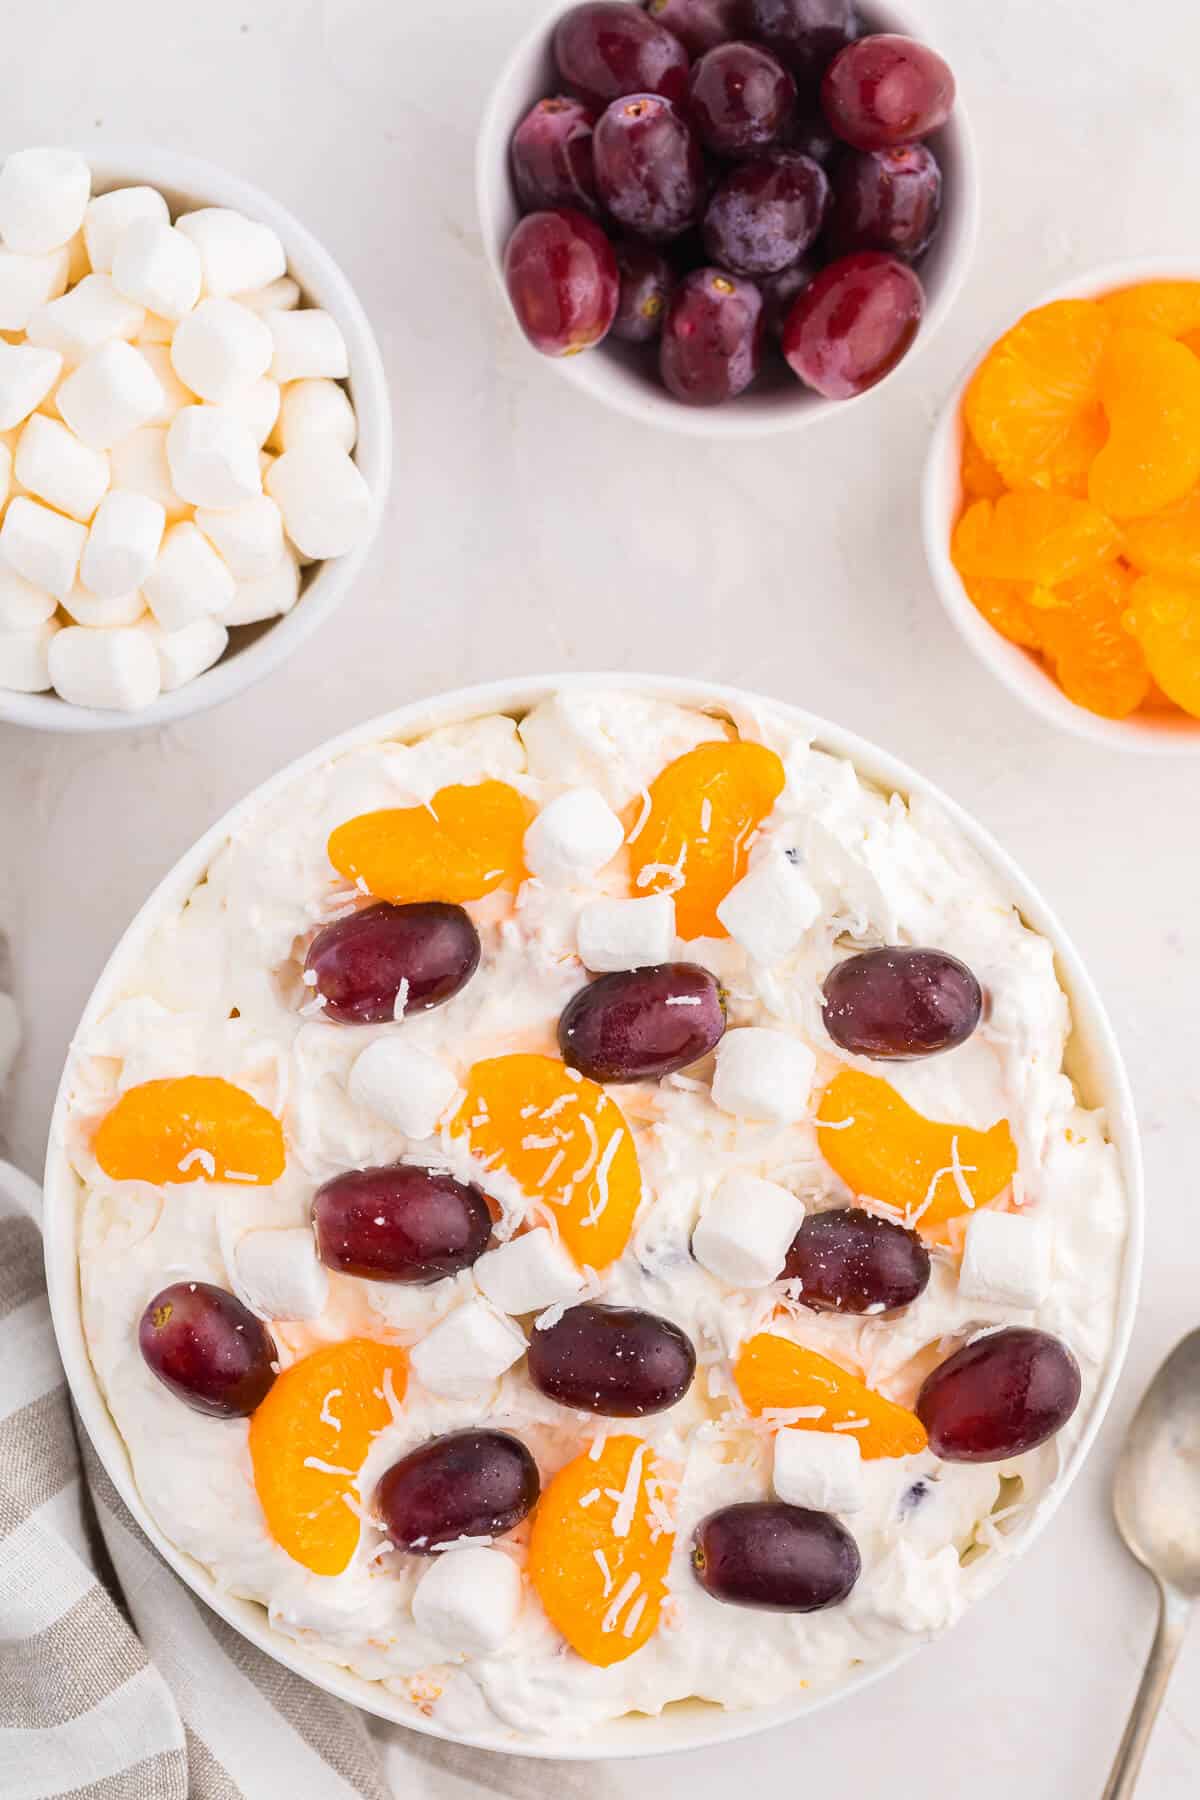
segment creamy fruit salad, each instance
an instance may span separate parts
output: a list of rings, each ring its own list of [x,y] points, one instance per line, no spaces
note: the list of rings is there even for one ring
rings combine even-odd
[[[231,1593],[263,1603],[277,1632],[383,1686],[449,1733],[569,1734],[690,1697],[746,1709],[816,1692],[952,1623],[997,1570],[1082,1429],[1110,1350],[1126,1227],[1126,1199],[1102,1118],[1082,1109],[1062,1062],[1072,1022],[1048,942],[1027,928],[987,865],[928,801],[884,794],[767,708],[735,719],[629,693],[583,690],[548,699],[520,720],[499,716],[343,752],[246,814],[186,903],[160,920],[116,1000],[74,1046],[66,1132],[81,1186],[80,1281],[89,1350],[147,1509]]]

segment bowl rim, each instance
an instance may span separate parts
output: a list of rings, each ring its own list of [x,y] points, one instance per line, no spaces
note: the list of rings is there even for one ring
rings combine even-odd
[[[926,454],[921,492],[921,526],[927,565],[944,609],[967,645],[1011,693],[1046,721],[1092,744],[1144,755],[1178,757],[1200,755],[1200,721],[1168,714],[1106,719],[1072,702],[1035,658],[994,629],[971,602],[950,556],[951,535],[962,496],[959,469],[963,437],[962,406],[971,380],[1000,337],[1029,311],[1063,300],[1089,299],[1142,282],[1174,278],[1200,282],[1200,254],[1159,254],[1096,265],[1040,293],[987,338],[964,369],[940,411]]]
[[[316,567],[295,607],[286,615],[264,623],[257,638],[187,683],[138,711],[123,712],[73,706],[50,691],[32,695],[0,688],[0,722],[56,734],[129,732],[173,723],[225,701],[264,678],[315,632],[343,602],[369,557],[385,511],[392,473],[391,403],[383,359],[367,314],[347,274],[315,235],[282,202],[238,174],[204,158],[150,145],[101,144],[77,149],[92,170],[93,194],[143,182],[203,205],[231,207],[273,227],[285,245],[289,270],[301,269],[303,297],[333,314],[344,332],[350,360],[349,387],[357,418],[358,436],[353,454],[370,490],[372,505],[367,529],[360,543],[340,558],[327,559]]]
[[[763,410],[737,402],[715,407],[689,407],[669,394],[612,380],[609,358],[586,355],[542,359],[575,386],[630,419],[692,437],[735,441],[762,438],[807,429],[870,400],[932,343],[957,300],[973,258],[979,231],[980,191],[978,152],[967,105],[959,85],[954,110],[944,129],[955,149],[957,202],[943,222],[944,267],[915,340],[896,370],[865,392],[848,400],[830,401],[807,393],[797,384],[797,406]],[[508,144],[517,121],[512,114],[510,93],[526,67],[545,52],[554,24],[578,0],[552,0],[548,8],[509,51],[491,87],[475,143],[475,205],[486,258],[505,313],[525,352],[536,356],[513,317],[503,278],[504,228],[491,198],[497,166],[508,169]],[[909,0],[872,0],[868,10],[880,16],[882,29],[929,42]]]
[[[192,891],[230,836],[276,795],[328,760],[382,738],[414,739],[443,726],[498,712],[521,715],[552,694],[619,690],[744,717],[764,708],[889,791],[922,796],[940,808],[993,871],[1029,923],[1050,941],[1073,1012],[1073,1044],[1087,1063],[1088,1102],[1104,1107],[1121,1166],[1128,1207],[1128,1227],[1112,1346],[1089,1416],[1061,1471],[1007,1555],[995,1558],[991,1586],[1032,1543],[1061,1505],[1096,1437],[1116,1387],[1132,1333],[1142,1265],[1144,1225],[1143,1175],[1138,1125],[1129,1083],[1111,1022],[1072,942],[1042,896],[985,828],[927,778],[857,735],[781,700],[723,684],[655,675],[599,673],[536,676],[492,682],[416,700],[352,728],[296,759],[249,793],[206,831],[155,887],[113,949],[87,1003],[72,1042],[109,1006],[159,921]],[[863,1690],[917,1653],[917,1641],[831,1690],[742,1713],[693,1702],[679,1703],[655,1718],[636,1714],[610,1722],[585,1738],[525,1739],[503,1731],[449,1734],[382,1689],[292,1643],[269,1627],[263,1606],[228,1595],[198,1562],[174,1546],[150,1516],[134,1481],[127,1451],[100,1390],[83,1335],[78,1269],[78,1183],[65,1153],[65,1124],[73,1057],[68,1052],[51,1119],[44,1182],[44,1240],[51,1314],[70,1390],[88,1434],[126,1507],[171,1568],[216,1612],[277,1661],[334,1695],[382,1718],[446,1741],[540,1760],[581,1762],[654,1756],[734,1741],[800,1718]]]

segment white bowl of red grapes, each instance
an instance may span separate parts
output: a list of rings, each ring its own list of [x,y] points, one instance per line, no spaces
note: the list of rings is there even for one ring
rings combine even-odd
[[[974,235],[975,193],[970,141],[950,66],[887,8],[865,12],[846,0],[590,0],[565,4],[518,49],[499,83],[480,137],[478,178],[480,210],[490,255],[528,343],[612,405],[678,429],[758,432],[806,423],[878,386],[934,327],[957,291]]]

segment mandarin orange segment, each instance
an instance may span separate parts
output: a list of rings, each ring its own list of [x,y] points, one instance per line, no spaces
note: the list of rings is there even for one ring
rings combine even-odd
[[[1004,495],[997,502],[979,501],[970,506],[956,525],[952,542],[952,560],[964,581],[982,578],[1051,587],[1084,574],[1117,555],[1120,547],[1120,530],[1095,506],[1068,496],[1029,492]]]
[[[1161,576],[1169,580],[1200,581],[1200,489],[1193,489],[1191,493],[1167,508],[1142,518],[1129,521],[1124,529],[1124,552],[1129,562],[1142,573]]]
[[[972,603],[993,628],[1012,642],[1030,649],[1041,648],[1040,612],[1034,596],[1044,597],[1051,591],[1034,588],[1033,584],[982,578],[964,578],[963,584]]]
[[[845,1068],[825,1088],[818,1107],[818,1142],[826,1161],[856,1196],[870,1197],[900,1210],[909,1224],[933,1235],[950,1220],[998,1198],[1017,1172],[1017,1152],[1007,1121],[1001,1121],[986,1132],[929,1120],[910,1107],[886,1080]]]
[[[961,468],[961,478],[964,492],[969,499],[997,499],[1007,491],[1005,481],[994,467],[986,458],[969,430],[964,432]]]
[[[1162,332],[1173,338],[1181,338],[1188,333],[1200,331],[1200,283],[1184,281],[1152,281],[1119,290],[1104,297],[1099,304],[1115,328],[1147,328]]]
[[[207,1180],[244,1182],[249,1185],[268,1185],[281,1178],[286,1160],[281,1122],[242,1089],[220,1078],[190,1076],[150,1081],[128,1089],[101,1122],[93,1140],[94,1155],[102,1170],[114,1180],[142,1180],[157,1185]]]
[[[1145,655],[1150,670],[1159,687],[1175,704],[1191,715],[1200,717],[1200,586],[1148,576],[1135,582],[1130,597],[1128,623]]]
[[[678,934],[686,940],[702,937],[726,938],[729,934],[716,915],[716,909],[747,870],[751,837],[768,817],[786,782],[781,757],[762,745],[738,740],[702,744],[669,764],[649,787],[649,812],[630,837],[632,873],[639,893],[674,893]]]
[[[665,1481],[649,1445],[632,1435],[608,1437],[596,1458],[586,1452],[560,1470],[544,1490],[533,1519],[528,1560],[528,1575],[548,1617],[575,1651],[593,1666],[608,1667],[632,1655],[652,1637],[658,1626],[674,1542],[664,1490]]]
[[[1200,360],[1185,347],[1153,329],[1129,328],[1116,331],[1106,347],[1101,367],[1101,394],[1110,429],[1107,442],[1093,461],[1089,477],[1089,497],[1093,504],[1116,519],[1142,518],[1184,498],[1200,479]]]
[[[555,1208],[553,1216],[564,1245],[579,1263],[602,1271],[624,1251],[642,1196],[641,1171],[632,1132],[621,1110],[601,1086],[576,1074],[555,1058],[531,1054],[514,1054],[479,1062],[467,1073],[465,1098],[450,1127],[481,1162],[507,1173],[528,1197]]]
[[[361,1527],[356,1480],[376,1434],[393,1420],[393,1407],[402,1401],[407,1384],[408,1358],[402,1348],[365,1339],[351,1339],[320,1348],[282,1373],[250,1420],[249,1442],[255,1485],[272,1536],[293,1559],[317,1575],[336,1576],[347,1568],[359,1543]]]
[[[744,1406],[756,1416],[770,1410],[822,1409],[819,1416],[788,1422],[787,1428],[829,1432],[850,1427],[864,1459],[881,1459],[917,1453],[927,1447],[927,1434],[919,1419],[819,1353],[776,1333],[760,1333],[743,1344],[733,1371]]]
[[[1049,596],[1050,604],[1040,615],[1042,647],[1067,698],[1088,710],[1107,718],[1124,718],[1138,708],[1147,697],[1151,680],[1145,653],[1124,622],[1133,580],[1129,572],[1112,562],[1078,580],[1062,584]]]
[[[969,386],[964,405],[968,427],[981,452],[1010,488],[1072,489],[1082,480],[1105,439],[1106,429],[1100,402],[1100,363],[1112,327],[1102,308],[1093,301],[1062,301],[1029,312],[990,351]]]
[[[358,816],[335,829],[328,840],[329,861],[347,881],[364,884],[371,896],[396,903],[440,901],[459,903],[480,899],[504,885],[515,885],[523,876],[523,840],[530,813],[523,798],[508,783],[486,781],[470,786],[449,786],[438,791],[427,806],[381,810]]]

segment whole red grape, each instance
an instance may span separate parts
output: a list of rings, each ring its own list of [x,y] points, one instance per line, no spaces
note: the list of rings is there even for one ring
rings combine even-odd
[[[333,1177],[318,1188],[311,1204],[319,1257],[330,1268],[365,1279],[404,1284],[427,1285],[471,1267],[489,1246],[493,1220],[484,1194],[477,1188],[457,1180],[447,1172],[407,1163],[351,1170]]]
[[[841,51],[827,69],[821,87],[822,107],[836,135],[860,150],[893,148],[925,138],[948,120],[955,101],[955,81],[948,64],[928,46],[899,35],[881,34],[862,38]]]
[[[554,53],[560,76],[579,96],[599,109],[628,94],[656,93],[681,102],[687,94],[689,55],[677,36],[626,0],[593,0],[564,14],[554,30]]]
[[[1075,1411],[1083,1391],[1079,1366],[1072,1352],[1060,1339],[1033,1327],[1010,1327],[976,1338],[940,1365],[925,1379],[915,1410],[929,1433],[930,1447],[943,1461],[1001,1462],[1039,1446],[1063,1428]]]
[[[677,279],[671,262],[662,250],[630,238],[616,245],[616,253],[621,283],[619,303],[611,334],[625,343],[642,344],[651,342],[660,336],[667,305]]]
[[[819,165],[807,157],[789,152],[774,152],[758,160],[740,165],[730,172],[712,195],[704,220],[704,240],[709,255],[715,263],[740,275],[761,276],[775,273],[797,261],[817,238],[824,220],[829,191],[828,179]]]
[[[498,1537],[514,1529],[532,1510],[539,1497],[540,1485],[536,1462],[525,1444],[509,1432],[468,1428],[428,1440],[392,1465],[379,1480],[374,1502],[386,1533],[397,1548],[411,1554],[430,1555],[464,1537]]]
[[[312,992],[325,1000],[325,1017],[343,1024],[370,1024],[393,1021],[402,988],[406,1014],[428,1010],[447,1002],[465,986],[477,969],[481,952],[479,935],[463,907],[439,901],[396,905],[380,901],[324,928],[310,943],[304,971],[312,978]]]
[[[695,1531],[691,1562],[698,1581],[714,1599],[729,1604],[767,1610],[800,1613],[816,1612],[843,1602],[861,1574],[861,1557],[855,1540],[832,1515],[779,1502],[748,1502],[727,1506],[705,1517]]]
[[[762,296],[754,283],[712,266],[691,271],[678,285],[667,312],[660,354],[660,371],[666,387],[677,398],[691,405],[714,405],[737,396],[750,386],[760,370],[764,329]]]
[[[506,284],[518,320],[529,341],[544,355],[563,356],[586,350],[602,340],[612,325],[619,299],[619,277],[613,247],[600,227],[577,209],[557,209],[529,214],[519,223],[507,246],[504,265]]]
[[[726,1019],[724,996],[715,976],[696,964],[679,963],[608,973],[589,983],[570,999],[559,1020],[558,1041],[564,1062],[594,1080],[607,1084],[659,1079],[692,1064],[709,1053],[725,1033]]]
[[[610,105],[597,123],[594,136],[594,157],[598,190],[607,211],[629,231],[650,242],[667,242],[683,234],[701,216],[705,176],[700,143],[689,121],[666,99],[647,93],[623,98]]]
[[[645,0],[645,8],[649,16],[668,29],[678,38],[692,57],[700,57],[717,45],[747,35],[749,24],[747,0]]]
[[[592,135],[597,113],[572,96],[554,96],[539,101],[520,123],[512,139],[511,154],[514,183],[521,206],[526,212],[571,206],[590,214],[598,211],[592,152]]]
[[[853,0],[749,0],[752,35],[763,42],[789,65],[803,85],[810,88],[818,82],[827,64],[856,34],[857,27]]]
[[[931,1258],[917,1234],[895,1221],[873,1215],[860,1208],[835,1208],[806,1216],[789,1249],[782,1277],[799,1284],[798,1299],[813,1310],[865,1314],[873,1310],[896,1311],[913,1303],[927,1287],[931,1273]]]
[[[642,1310],[624,1306],[584,1303],[569,1307],[554,1324],[536,1326],[530,1338],[527,1364],[530,1381],[540,1392],[568,1407],[613,1417],[636,1417],[656,1413],[677,1404],[690,1387],[696,1368],[696,1352],[689,1337],[671,1321]]]
[[[830,399],[848,399],[865,392],[892,371],[906,353],[917,335],[925,303],[921,284],[908,265],[879,252],[860,252],[832,263],[815,278],[796,300],[785,324],[783,350],[790,367],[805,384]]]
[[[757,153],[776,141],[788,121],[796,102],[796,85],[791,75],[775,57],[758,45],[731,41],[708,52],[692,68],[690,84],[690,112],[706,148],[718,156],[733,158]]]
[[[832,198],[828,223],[828,243],[836,256],[866,249],[882,250],[912,263],[925,251],[935,234],[939,222],[942,188],[942,172],[932,152],[922,143],[866,152],[845,148],[832,170]]]
[[[152,1373],[179,1399],[194,1410],[222,1419],[247,1417],[257,1408],[274,1383],[278,1366],[276,1346],[264,1323],[230,1292],[206,1282],[179,1281],[162,1290],[147,1305],[139,1323],[138,1338],[141,1355]]]
[[[910,1060],[931,1056],[956,1048],[972,1036],[983,1015],[983,994],[979,981],[969,967],[946,951],[916,947],[884,946],[850,956],[836,965],[825,979],[823,1019],[830,1036],[839,1047],[855,1055],[884,1060]]]

